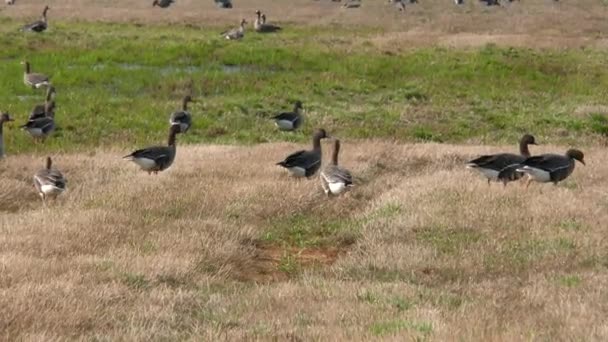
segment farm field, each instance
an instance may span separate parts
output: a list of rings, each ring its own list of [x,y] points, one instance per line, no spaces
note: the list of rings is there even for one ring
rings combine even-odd
[[[7,157],[0,161],[0,341],[115,340],[133,341],[198,340],[358,341],[379,340],[607,340],[608,251],[605,229],[608,224],[607,84],[606,7],[600,0],[553,4],[549,1],[525,1],[496,9],[469,2],[460,9],[429,0],[401,15],[383,1],[366,1],[360,10],[344,10],[329,1],[238,1],[234,10],[220,11],[210,2],[182,0],[167,10],[152,9],[146,1],[50,1],[50,29],[41,35],[19,32],[20,25],[39,14],[43,1],[23,1],[0,9],[0,110],[10,112],[17,122],[5,124],[3,134]],[[572,176],[558,185],[490,184],[463,165],[481,154],[517,151],[517,142],[523,133],[533,133],[540,145],[531,147],[532,154],[565,152],[571,146],[585,151],[586,167],[578,163]],[[340,198],[326,198],[317,179],[295,180],[275,164],[293,151],[309,146],[311,132],[320,126],[342,140],[341,164],[353,171],[356,187]],[[193,94],[193,128],[178,137],[175,165],[155,177],[120,158],[137,148],[166,142],[169,113],[179,108],[185,94]],[[49,74],[57,91],[56,132],[40,145],[19,128],[34,105],[43,102],[44,90],[31,90],[22,83],[24,58],[31,62],[34,71]],[[68,191],[44,207],[32,186],[32,177],[49,154],[68,179]],[[241,42],[225,41],[219,33],[260,8],[272,14],[270,20],[284,27],[281,33],[262,35],[248,31]],[[270,117],[291,108],[297,99],[305,104],[304,128],[294,133],[278,132]],[[323,142],[325,160],[331,143]]]

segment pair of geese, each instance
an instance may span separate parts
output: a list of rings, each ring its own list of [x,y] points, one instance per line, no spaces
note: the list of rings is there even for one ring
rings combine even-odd
[[[55,115],[55,102],[56,90],[51,84],[49,77],[40,73],[32,73],[30,63],[27,61],[23,61],[24,71],[23,81],[25,85],[35,89],[46,87],[47,90],[44,104],[35,106],[31,112],[27,123],[21,127],[37,140],[46,138],[55,128],[54,113]]]
[[[505,186],[510,182],[518,180],[527,175],[526,188],[530,185],[531,181],[546,183],[550,182],[556,184],[570,176],[574,170],[576,160],[585,165],[584,156],[582,151],[575,149],[569,149],[564,155],[554,154],[544,154],[536,156],[531,156],[528,145],[536,145],[535,139],[532,135],[526,134],[520,139],[520,154],[505,153],[490,155],[484,155],[469,162],[466,167],[478,170],[481,174],[487,178],[488,184],[492,181],[502,182]]]
[[[253,24],[254,30],[259,33],[269,33],[278,31],[282,29],[281,27],[276,25],[270,24],[266,22],[266,15],[259,10],[255,11],[256,17]],[[245,26],[247,23],[246,19],[243,18],[240,23],[239,27],[220,33],[224,38],[228,40],[239,40],[243,38],[245,33]]]

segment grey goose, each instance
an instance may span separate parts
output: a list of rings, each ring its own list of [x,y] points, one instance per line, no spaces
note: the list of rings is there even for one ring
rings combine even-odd
[[[338,165],[338,157],[340,149],[340,140],[335,139],[331,162],[322,169],[320,175],[321,183],[325,193],[327,196],[332,195],[338,195],[344,192],[349,188],[353,186],[352,174],[346,169]]]
[[[167,146],[155,146],[137,150],[122,158],[133,162],[149,174],[153,173],[156,174],[161,171],[165,170],[171,166],[176,156],[176,135],[180,132],[180,128],[175,125],[170,127]]]
[[[32,23],[26,25],[22,27],[22,31],[26,31],[37,32],[39,33],[44,31],[48,28],[47,13],[50,8],[47,5],[43,10],[41,19],[38,20]]]
[[[467,168],[475,169],[487,178],[488,184],[492,181],[501,181],[505,184],[510,181],[513,181],[521,178],[522,174],[517,172],[517,169],[513,166],[518,166],[530,156],[529,145],[536,145],[535,139],[532,135],[526,134],[520,139],[520,154],[503,153],[491,155],[484,155],[467,163]],[[502,176],[500,172],[508,168],[514,172],[508,173],[504,172]]]
[[[182,103],[182,110],[176,111],[171,114],[169,122],[171,126],[175,125],[180,128],[180,133],[185,133],[191,127],[192,123],[192,119],[191,114],[188,110],[188,103],[194,101],[189,94],[183,98]]]
[[[52,161],[51,157],[47,157],[46,162],[46,167],[38,171],[34,176],[34,185],[39,195],[44,202],[48,196],[49,197],[55,199],[59,195],[65,191],[67,180],[59,170],[52,168]]]
[[[45,139],[49,135],[55,130],[55,123],[54,118],[50,114],[51,103],[47,102],[45,105],[45,115],[34,119],[29,120],[25,125],[21,126],[22,129],[28,132],[31,136],[37,140],[40,139]]]
[[[275,124],[280,130],[287,131],[291,131],[295,130],[300,127],[303,121],[302,111],[303,109],[301,101],[295,101],[293,112],[282,112],[272,118],[275,120]]]
[[[242,19],[239,27],[226,31],[221,33],[222,36],[229,40],[239,40],[243,38],[244,36],[246,20]]]
[[[49,86],[50,82],[49,77],[43,74],[39,73],[31,73],[31,64],[27,61],[22,61],[21,64],[24,65],[24,72],[23,81],[25,85],[34,88],[39,88],[45,86]]]
[[[154,0],[152,4],[154,8],[156,6],[157,6],[161,8],[168,8],[171,4],[175,2],[174,0]]]
[[[215,3],[217,7],[226,9],[233,8],[233,4],[232,4],[231,0],[214,0]]]
[[[28,120],[32,120],[43,117],[47,116],[54,117],[54,111],[56,107],[55,103],[54,98],[56,94],[55,88],[52,86],[48,86],[46,96],[45,103],[37,105],[33,108],[31,112]],[[48,113],[45,112],[46,104],[49,103]]]
[[[575,161],[578,161],[585,166],[584,155],[582,151],[575,149],[569,149],[565,155],[551,154],[545,154],[527,158],[518,169],[518,171],[528,174],[530,176],[527,183],[527,187],[533,181],[544,183],[551,182],[556,184],[571,175],[575,167]]]
[[[4,158],[5,153],[4,152],[4,146],[3,129],[4,123],[9,122],[14,120],[11,118],[9,113],[1,113],[0,118],[0,159]]]
[[[275,25],[269,24],[266,23],[266,18],[265,14],[262,14],[258,9],[256,12],[256,16],[257,16],[254,22],[254,30],[259,33],[268,33],[275,32],[281,30],[281,27]]]
[[[296,177],[311,177],[320,169],[322,156],[320,139],[331,138],[324,129],[319,129],[314,132],[312,140],[313,140],[313,146],[312,150],[300,150],[289,155],[282,161],[276,164],[287,169]]]
[[[15,1],[16,0],[5,0],[5,3],[8,5],[13,5]]]

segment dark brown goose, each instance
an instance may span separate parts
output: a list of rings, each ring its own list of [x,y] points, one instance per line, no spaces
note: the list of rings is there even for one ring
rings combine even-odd
[[[575,149],[569,149],[565,155],[551,154],[545,154],[527,158],[517,170],[530,176],[527,182],[527,187],[533,181],[544,183],[551,182],[556,184],[571,175],[575,167],[575,161],[579,161],[585,166],[584,155],[582,151]]]
[[[173,125],[170,128],[169,136],[167,146],[155,146],[137,150],[123,158],[127,160],[132,161],[149,174],[153,173],[156,174],[169,168],[172,164],[176,155],[176,136],[180,131],[179,126]]]
[[[154,0],[153,3],[153,7],[157,6],[161,8],[167,8],[176,1],[172,0]]]
[[[34,88],[39,88],[45,86],[49,86],[50,82],[49,77],[43,74],[39,73],[31,73],[31,64],[27,61],[22,61],[21,64],[24,65],[24,73],[23,80],[25,85]]]
[[[282,161],[276,164],[281,166],[289,170],[295,177],[310,177],[316,173],[320,169],[322,156],[320,139],[331,138],[324,129],[317,129],[313,135],[313,147],[311,151],[303,150],[295,152],[289,155]]]
[[[282,112],[272,118],[275,120],[275,124],[280,130],[287,131],[292,131],[298,129],[301,125],[303,121],[302,111],[303,109],[301,101],[296,101],[294,105],[294,110],[291,112]]]
[[[346,169],[338,165],[338,157],[340,149],[340,140],[336,139],[334,142],[334,150],[333,150],[331,162],[323,168],[320,174],[321,183],[325,193],[328,197],[330,194],[339,195],[345,192],[349,188],[353,186],[352,174]]]
[[[54,111],[56,107],[54,99],[56,93],[55,89],[52,85],[47,88],[47,95],[46,93],[45,103],[37,105],[33,108],[31,112],[28,120],[32,120],[47,116],[54,117]],[[45,111],[47,104],[49,104],[48,114]]]
[[[41,19],[29,24],[22,27],[22,31],[26,31],[37,32],[39,33],[44,31],[48,28],[47,13],[50,8],[46,5],[43,11]]]
[[[25,125],[21,126],[21,128],[28,132],[36,141],[43,140],[55,130],[55,124],[54,117],[50,116],[50,111],[51,103],[47,102],[45,105],[45,115],[28,121]]]
[[[258,9],[256,12],[256,19],[254,22],[254,30],[259,33],[268,33],[275,32],[281,30],[281,28],[282,27],[271,24],[267,24],[266,21],[266,15],[261,13]]]

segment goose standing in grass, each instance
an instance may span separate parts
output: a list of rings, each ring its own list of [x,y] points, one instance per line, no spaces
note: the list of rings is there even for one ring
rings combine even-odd
[[[220,34],[226,38],[226,39],[231,40],[239,40],[243,38],[244,36],[246,20],[242,19],[239,27],[228,31],[223,32]]]
[[[177,125],[180,129],[180,133],[185,133],[191,127],[192,123],[192,119],[191,114],[188,110],[188,103],[194,101],[189,94],[183,98],[182,106],[182,110],[173,112],[170,117],[170,125]]]
[[[54,111],[56,107],[55,104],[54,98],[56,94],[55,88],[52,86],[48,86],[46,95],[45,102],[46,103],[37,105],[33,108],[31,112],[28,120],[32,120],[47,116],[54,117]],[[47,114],[45,111],[45,109],[49,102],[49,109]]]
[[[153,7],[157,6],[161,8],[167,8],[176,1],[172,0],[154,0],[152,6],[153,4]]]
[[[29,24],[22,27],[22,31],[28,31],[37,32],[39,33],[44,31],[48,28],[47,13],[50,8],[46,5],[43,11],[41,19]]]
[[[303,109],[301,101],[296,101],[294,105],[294,110],[291,112],[283,112],[273,117],[275,121],[275,125],[281,130],[286,131],[291,131],[295,130],[300,127],[303,121],[302,111]]]
[[[255,21],[254,22],[254,30],[257,32],[262,33],[266,33],[275,32],[281,30],[281,27],[274,25],[270,24],[266,24],[266,18],[265,14],[262,14],[258,9],[256,12],[257,17]]]
[[[233,6],[231,0],[214,0],[215,3],[217,7],[222,8],[228,9],[229,8],[233,8]]]
[[[334,148],[331,161],[328,165],[323,168],[320,174],[321,183],[325,193],[328,196],[332,194],[335,195],[339,195],[344,192],[349,188],[353,186],[352,175],[348,170],[338,165],[338,158],[340,147],[340,140],[336,139],[334,142]]]
[[[31,73],[31,64],[27,61],[22,61],[21,64],[24,65],[24,73],[23,80],[25,85],[31,87],[35,89],[45,86],[49,86],[50,82],[49,77],[43,74],[39,73]]]
[[[180,127],[176,125],[172,125],[170,128],[168,142],[167,146],[155,146],[137,150],[123,158],[127,160],[132,161],[149,174],[153,173],[156,174],[160,171],[164,171],[171,166],[175,158],[176,152],[176,136],[180,131]]]
[[[43,140],[55,130],[55,124],[54,117],[50,113],[51,105],[50,101],[45,104],[45,115],[28,121],[25,125],[21,126],[21,128],[28,132],[37,142],[38,138]]]
[[[10,117],[9,113],[1,113],[0,116],[0,159],[4,158],[4,146],[3,129],[4,123],[9,122],[14,120]]]
[[[59,195],[65,191],[67,181],[60,171],[52,168],[52,161],[51,157],[47,157],[46,162],[46,167],[38,171],[34,176],[34,184],[42,200],[45,201],[48,196],[54,199]]]
[[[575,149],[569,149],[565,155],[551,154],[545,154],[527,158],[518,169],[518,171],[529,175],[529,176],[526,186],[527,188],[532,180],[533,181],[544,183],[551,182],[557,185],[557,183],[567,178],[574,170],[576,160],[585,165],[584,156],[582,151]]]
[[[330,138],[324,129],[317,129],[313,135],[313,147],[311,151],[301,150],[293,153],[288,156],[282,161],[276,164],[289,170],[295,177],[311,177],[318,171],[321,165],[322,152],[321,151],[321,139]]]
[[[501,179],[499,176],[500,172],[507,168],[520,165],[523,162],[530,156],[528,145],[536,145],[535,139],[532,135],[526,134],[520,139],[520,155],[508,153],[504,153],[491,155],[485,155],[475,159],[467,163],[467,168],[476,169],[487,178],[488,184],[492,181],[502,181],[506,185],[507,182],[521,178],[522,174],[518,172],[515,172],[503,175]],[[512,170],[516,171],[517,169]]]
[[[343,5],[342,7],[345,8],[359,8],[361,5],[361,0],[346,0]]]

